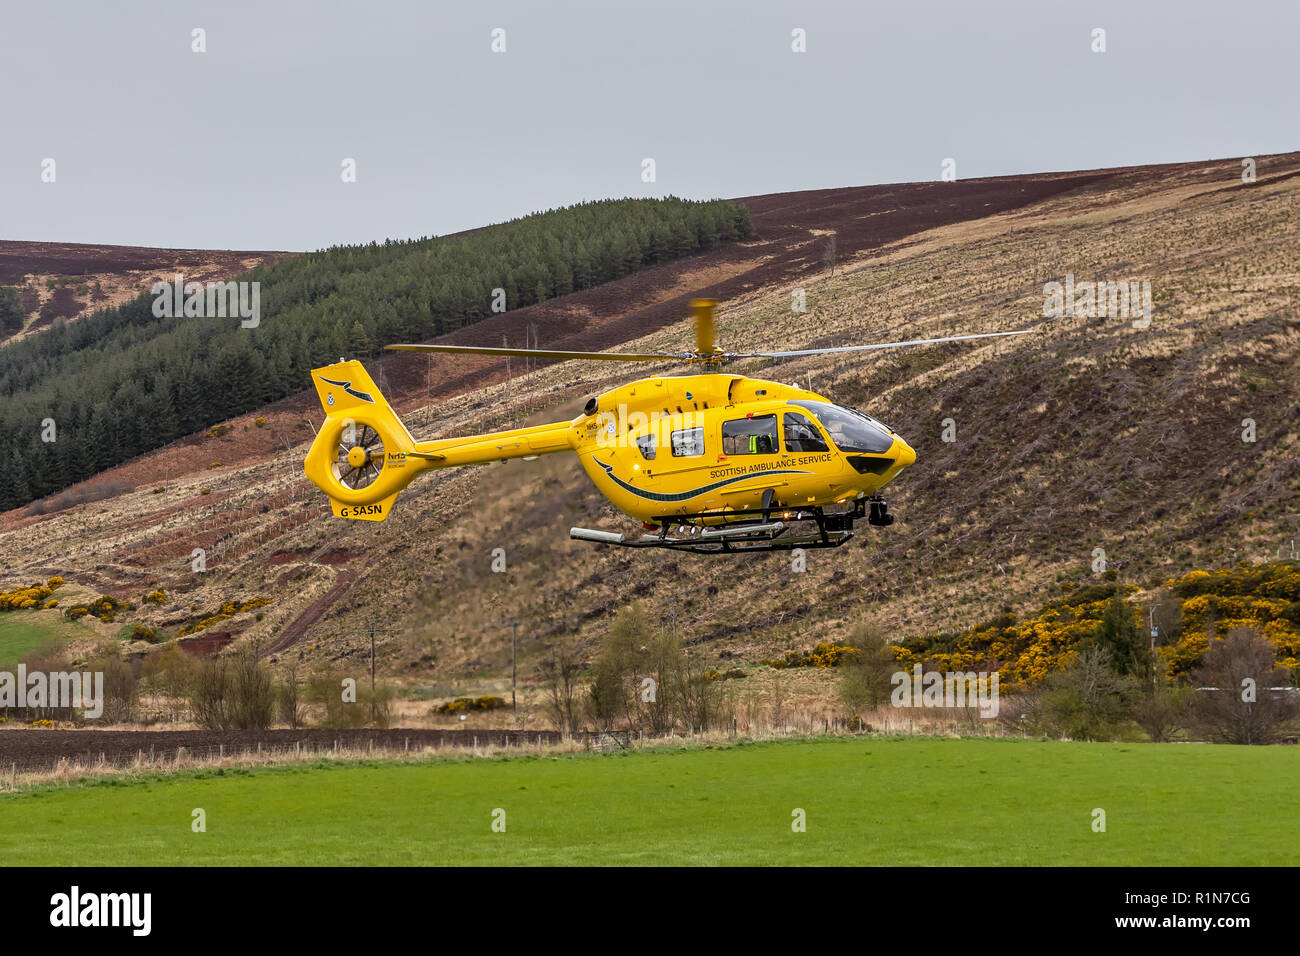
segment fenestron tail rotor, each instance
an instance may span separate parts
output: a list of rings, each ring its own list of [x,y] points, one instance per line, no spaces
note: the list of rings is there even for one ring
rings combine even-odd
[[[368,487],[380,476],[385,460],[385,451],[383,442],[377,431],[368,425],[345,427],[340,437],[333,474],[341,486],[350,490],[358,490]]]
[[[898,341],[882,343],[799,350],[737,353],[725,352],[716,345],[714,317],[717,302],[707,299],[692,300],[695,324],[696,351],[684,353],[637,353],[595,352],[444,345],[404,344],[388,345],[387,349],[439,353],[478,354],[505,357],[529,357],[565,360],[592,360],[630,362],[657,362],[672,361],[719,366],[744,358],[783,358],[873,350],[973,340],[1027,334],[1031,329]]]

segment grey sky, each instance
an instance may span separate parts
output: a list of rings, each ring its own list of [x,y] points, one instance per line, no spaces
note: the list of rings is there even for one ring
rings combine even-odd
[[[0,83],[9,95],[0,128],[0,238],[189,247],[307,250],[337,244],[447,233],[585,199],[672,194],[700,198],[938,178],[943,158],[955,157],[959,177],[1258,155],[1296,150],[1300,2],[1252,2],[995,3],[592,2],[207,2],[76,2],[7,5],[0,19]],[[192,28],[206,29],[207,53],[190,52]],[[642,158],[656,159],[657,183],[641,183]],[[355,185],[339,178],[345,156],[358,162]],[[792,29],[806,29],[807,53],[791,52]],[[1089,49],[1094,27],[1107,30],[1105,54]],[[506,29],[506,53],[489,50],[494,27]],[[57,182],[41,183],[41,161],[57,162]]]

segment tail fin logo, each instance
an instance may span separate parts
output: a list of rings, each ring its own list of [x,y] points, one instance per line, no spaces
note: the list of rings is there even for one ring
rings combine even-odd
[[[368,393],[353,389],[351,381],[339,381],[326,378],[322,376],[321,381],[334,386],[342,388],[345,393],[356,398],[369,403],[374,403],[374,398]]]

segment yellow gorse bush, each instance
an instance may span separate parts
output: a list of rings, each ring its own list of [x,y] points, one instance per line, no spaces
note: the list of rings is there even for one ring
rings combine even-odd
[[[1095,635],[1115,586],[1103,584],[1079,589],[1043,607],[1035,617],[1019,621],[1009,614],[960,634],[926,634],[892,645],[903,670],[919,662],[928,670],[950,671],[999,670],[1003,688],[1010,691],[1039,683],[1051,673],[1069,666],[1080,643]],[[1300,668],[1300,563],[1277,562],[1212,571],[1196,570],[1164,583],[1181,600],[1182,622],[1171,644],[1156,649],[1171,681],[1200,665],[1211,636],[1219,638],[1235,627],[1251,627],[1260,631],[1274,644],[1283,667]],[[1140,608],[1130,608],[1144,634],[1148,623]],[[1133,587],[1121,587],[1121,593],[1135,591]]]
[[[35,585],[6,592],[0,592],[0,612],[34,608],[45,606],[53,591],[62,585],[65,581],[60,577],[51,577],[44,585]]]
[[[269,604],[269,600],[264,597],[258,597],[242,602],[237,599],[224,602],[214,614],[204,616],[181,627],[176,636],[184,636],[198,632],[228,619],[238,614]]]

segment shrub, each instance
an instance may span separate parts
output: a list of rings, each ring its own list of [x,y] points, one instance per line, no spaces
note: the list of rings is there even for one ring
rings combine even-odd
[[[340,676],[331,674],[318,674],[308,683],[307,696],[308,701],[322,710],[319,726],[331,729],[361,728],[366,722],[369,715],[368,709],[360,707],[356,700],[345,700],[343,680]]]
[[[764,664],[779,669],[798,667],[832,668],[840,666],[855,656],[857,652],[854,648],[846,644],[837,644],[829,642],[821,642],[809,651],[788,651],[782,659],[760,661]]]
[[[847,715],[858,716],[888,702],[893,685],[890,677],[899,669],[894,650],[883,631],[868,622],[856,626],[848,638],[848,644],[855,652],[842,668],[838,684],[838,695]]]
[[[48,585],[35,585],[6,592],[0,592],[0,612],[35,608],[41,605],[50,598],[54,588]]]
[[[489,711],[505,707],[505,702],[503,698],[495,696],[482,696],[477,698],[461,697],[434,707],[434,713],[445,715],[452,715],[474,711]]]
[[[155,629],[146,625],[137,623],[131,627],[128,637],[129,640],[142,640],[151,643],[157,643],[160,639]]]
[[[714,670],[705,670],[704,675],[705,679],[709,681],[723,681],[733,679],[742,679],[747,676],[745,672],[737,667],[726,671]]]
[[[277,695],[268,670],[260,659],[258,644],[244,644],[234,653],[205,660],[200,664],[191,686],[191,706],[196,722],[207,729],[265,729],[270,726],[276,709]]]
[[[1118,674],[1112,669],[1113,655],[1107,648],[1091,648],[1079,654],[1076,661],[1063,671],[1054,673],[1048,679],[1030,721],[1040,730],[1077,740],[1108,740],[1113,738],[1128,715],[1128,708],[1137,694],[1137,683],[1131,676]]]
[[[1179,686],[1161,686],[1135,700],[1130,713],[1134,720],[1155,743],[1166,742],[1187,725],[1191,701],[1190,697],[1192,690]]]
[[[216,611],[206,616],[200,615],[197,620],[193,620],[182,626],[178,632],[178,636],[186,636],[203,630],[213,625],[229,619],[238,614],[269,604],[269,599],[262,597],[257,597],[246,601],[236,599],[224,602]],[[190,610],[197,610],[199,605],[192,605]]]
[[[1209,740],[1237,744],[1268,744],[1276,741],[1300,710],[1294,691],[1271,689],[1291,686],[1288,672],[1278,662],[1273,645],[1255,629],[1242,627],[1231,630],[1226,637],[1212,642],[1205,652],[1204,663],[1194,674],[1200,687],[1215,689],[1198,690],[1193,701],[1192,715],[1195,726]]]

